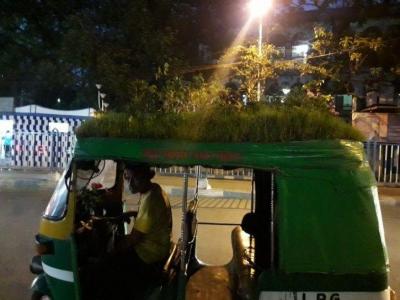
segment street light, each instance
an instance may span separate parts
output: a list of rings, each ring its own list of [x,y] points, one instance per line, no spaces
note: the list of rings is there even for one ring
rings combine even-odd
[[[263,16],[270,8],[272,3],[268,0],[252,0],[249,4],[249,6],[252,18],[259,18]]]
[[[249,6],[251,14],[251,18],[258,18],[259,22],[259,27],[258,48],[258,53],[260,57],[262,54],[262,19],[263,17],[270,8],[272,3],[272,0],[252,0],[249,4]],[[261,84],[260,79],[257,84],[257,99],[258,103],[260,101],[261,93]]]

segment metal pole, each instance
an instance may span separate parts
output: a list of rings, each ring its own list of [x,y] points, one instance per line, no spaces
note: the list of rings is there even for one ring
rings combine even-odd
[[[260,16],[259,19],[259,30],[258,47],[258,51],[259,59],[261,59],[262,51],[262,16]],[[261,97],[261,80],[260,78],[261,74],[260,70],[260,66],[259,64],[258,74],[257,93],[257,102],[259,102]]]
[[[390,146],[390,159],[389,163],[390,161],[389,177],[389,182],[392,183],[393,168],[394,162],[394,146],[392,143]]]
[[[271,172],[271,192],[270,211],[270,265],[273,269],[275,261],[274,263],[274,261],[275,253],[274,255],[275,243],[274,245],[275,237],[274,218],[274,214],[275,202],[274,204],[275,198],[275,185],[274,181],[275,179],[274,174],[275,173]]]
[[[98,89],[98,107],[101,112],[101,104],[100,93],[100,89]]]
[[[388,154],[388,145],[386,144],[384,145],[385,149],[384,162],[384,183],[386,183],[387,179],[387,170]]]
[[[399,171],[400,163],[400,145],[397,145],[397,153],[396,157],[397,161],[396,168],[396,176],[395,183],[399,183],[399,182],[398,178],[399,180],[400,169]]]
[[[372,157],[373,165],[373,171],[376,178],[378,177],[377,174],[377,163],[376,163],[378,158],[377,157],[377,150],[378,146],[376,141],[374,142],[373,143],[373,159]],[[379,181],[379,177],[377,180]]]
[[[186,217],[187,211],[187,205],[188,183],[188,167],[184,167],[184,186],[182,202],[182,214],[181,235],[181,248],[180,250],[181,254],[181,258],[180,267],[183,275],[184,274],[186,273],[186,259],[187,237]]]

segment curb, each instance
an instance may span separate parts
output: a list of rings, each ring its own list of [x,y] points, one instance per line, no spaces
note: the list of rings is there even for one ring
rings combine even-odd
[[[56,172],[51,172],[35,173],[35,177],[31,177],[32,173],[28,172],[24,172],[24,170],[20,170],[16,173],[14,169],[12,173],[5,169],[0,168],[0,185],[1,189],[8,190],[20,190],[43,189],[50,189],[55,187],[61,175],[60,173]]]
[[[7,166],[1,165],[0,168],[0,172],[3,171],[13,171],[17,172],[34,173],[43,173],[47,174],[52,173],[58,173],[62,174],[65,169],[61,168],[52,168],[54,169],[49,168],[35,167],[36,168],[30,167],[23,167],[11,166]]]

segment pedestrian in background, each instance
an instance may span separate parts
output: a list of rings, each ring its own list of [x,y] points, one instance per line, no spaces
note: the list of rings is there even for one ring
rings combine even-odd
[[[7,158],[11,157],[12,138],[12,135],[9,130],[7,130],[5,135],[2,137],[4,149],[5,154],[5,158]]]

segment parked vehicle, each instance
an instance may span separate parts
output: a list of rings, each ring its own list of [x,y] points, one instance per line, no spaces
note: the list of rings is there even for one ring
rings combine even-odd
[[[138,270],[144,283],[136,286],[134,295],[129,295],[137,299],[364,299],[391,299],[391,291],[388,285],[388,263],[376,183],[364,155],[360,133],[325,112],[257,106],[241,109],[218,106],[194,113],[127,116],[122,114],[106,114],[85,123],[78,132],[78,142],[72,162],[59,184],[43,216],[37,238],[39,256],[34,261],[43,271],[33,285],[34,296],[48,295],[51,299],[90,299],[93,294],[109,287],[93,283],[90,268],[111,251],[126,230],[124,224],[131,214],[124,211],[123,192],[124,187],[123,172],[125,164],[144,164],[156,167],[178,166],[185,168],[182,204],[182,232],[165,261],[152,268],[153,272]],[[229,265],[213,266],[201,263],[196,257],[197,227],[202,222],[197,222],[198,194],[188,199],[188,168],[194,166],[222,169],[244,168],[253,170],[251,210],[232,231],[231,241],[233,256]],[[108,187],[113,193],[112,206],[104,199],[108,193],[91,186],[92,179],[103,172],[105,161],[115,161],[113,183]],[[212,222],[206,225],[229,225]]]
[[[157,276],[149,277],[147,286],[138,291],[141,299],[331,299],[363,299],[380,300],[393,299],[388,283],[389,266],[376,183],[364,155],[362,143],[342,140],[310,141],[268,144],[179,142],[166,140],[97,138],[79,139],[70,168],[63,175],[42,217],[36,241],[39,256],[34,257],[31,268],[38,275],[32,284],[33,300],[47,296],[53,299],[82,299],[84,289],[81,278],[86,266],[103,252],[108,251],[119,235],[124,234],[122,223],[130,215],[123,212],[123,202],[120,198],[119,207],[97,211],[95,206],[90,207],[90,201],[83,205],[81,196],[84,190],[77,187],[79,169],[85,168],[91,172],[90,179],[95,176],[102,161],[113,160],[117,163],[114,189],[123,189],[123,163],[132,162],[154,166],[203,166],[222,169],[243,168],[253,169],[253,200],[251,212],[245,215],[241,224],[231,232],[233,259],[228,265],[220,266],[203,265],[196,258],[197,210],[198,196],[188,200],[186,192],[182,202],[182,235],[178,244],[171,248],[171,254]],[[84,240],[77,233],[82,225],[95,228]],[[188,182],[186,173],[183,189],[187,192]],[[94,249],[89,242],[97,242]]]

